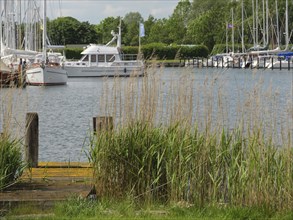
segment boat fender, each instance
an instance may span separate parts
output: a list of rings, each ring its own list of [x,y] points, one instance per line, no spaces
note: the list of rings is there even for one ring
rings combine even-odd
[[[124,69],[124,73],[128,72],[127,71],[126,66]]]

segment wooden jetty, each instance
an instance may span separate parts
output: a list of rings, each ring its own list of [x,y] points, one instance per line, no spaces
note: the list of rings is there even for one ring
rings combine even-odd
[[[5,210],[20,204],[30,203],[44,207],[53,205],[55,202],[65,200],[75,196],[85,198],[93,187],[93,169],[89,163],[69,162],[39,162],[38,167],[26,169],[19,180],[14,184],[0,192],[0,210]]]
[[[74,197],[88,198],[87,197],[95,185],[94,174],[94,170],[90,163],[74,162],[38,162],[38,156],[39,152],[38,147],[39,143],[38,118],[38,114],[33,112],[34,113],[27,113],[26,118],[25,154],[25,161],[29,166],[18,181],[0,192],[0,215],[12,207],[19,204],[30,203],[41,206],[41,207],[53,205],[56,201],[62,201]],[[113,129],[113,121],[112,117],[93,117],[93,124],[94,132],[97,133],[104,129],[109,130]]]
[[[39,144],[38,114],[34,112],[26,114],[25,156],[25,161],[29,166],[18,181],[0,192],[0,214],[11,207],[15,205],[26,203],[31,203],[39,205],[43,207],[52,205],[57,201],[65,200],[75,196],[76,197],[86,198],[95,185],[94,170],[90,163],[74,162],[38,162]],[[113,118],[107,116],[93,117],[93,130],[96,134],[103,130],[111,131],[113,128]]]
[[[287,70],[289,71],[293,69],[293,59],[289,59],[285,62],[280,59],[273,58],[265,58],[261,61],[259,57],[255,60],[251,57],[243,60],[242,61],[240,57],[236,58],[233,58],[233,61],[227,61],[226,64],[224,59],[216,58],[211,58],[191,57],[193,58],[188,58],[180,59],[180,66],[185,66],[201,68],[224,68],[231,69],[229,68],[238,69],[260,69],[281,70]],[[245,62],[245,66],[243,67],[241,62]],[[251,64],[255,61],[257,61],[256,62],[255,66]]]

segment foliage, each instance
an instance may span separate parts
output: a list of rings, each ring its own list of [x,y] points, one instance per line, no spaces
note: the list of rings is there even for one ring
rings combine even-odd
[[[127,193],[131,193],[137,198],[147,201],[185,201],[202,206],[213,204],[226,204],[230,206],[259,206],[290,209],[293,203],[292,194],[293,180],[292,159],[289,155],[293,153],[292,149],[278,149],[259,137],[258,130],[250,137],[245,137],[239,129],[232,132],[223,131],[210,134],[202,133],[196,130],[192,130],[179,124],[171,125],[167,127],[150,127],[147,123],[135,122],[117,132],[103,133],[98,136],[92,151],[92,156],[98,185],[102,195],[120,197]]]
[[[48,34],[52,44],[66,45],[67,44],[83,44],[96,43],[105,44],[112,39],[111,31],[118,32],[117,28],[121,19],[122,31],[122,44],[126,46],[138,46],[139,42],[138,30],[139,22],[143,22],[145,26],[145,37],[141,38],[142,45],[153,43],[162,43],[167,45],[174,44],[197,44],[204,44],[211,52],[215,44],[224,44],[226,40],[226,24],[232,22],[231,10],[234,9],[234,20],[235,44],[241,43],[242,36],[241,35],[242,18],[241,13],[241,1],[211,0],[196,0],[192,1],[186,0],[180,0],[178,4],[169,18],[157,19],[150,15],[145,22],[139,12],[129,12],[124,18],[118,17],[107,17],[98,24],[92,25],[87,22],[80,22],[71,17],[58,18],[48,22]],[[250,0],[244,0],[245,9],[244,26],[244,38],[245,44],[253,44],[252,22],[252,5]],[[279,25],[280,33],[285,33],[285,1],[278,2],[279,14]],[[269,5],[270,21],[271,25],[276,27],[276,6],[274,0],[268,0]],[[276,31],[272,31],[270,40],[271,48],[276,44]],[[260,4],[259,9],[259,30],[261,30],[261,25],[263,22],[262,7]],[[293,29],[293,15],[289,13],[289,30]],[[263,32],[258,33],[259,43],[263,43]],[[231,30],[228,30],[228,42],[231,46]],[[289,1],[289,12],[293,9],[293,3]],[[281,44],[285,43],[283,34],[281,37]]]
[[[77,60],[81,58],[81,52],[84,50],[81,48],[65,48],[64,53],[65,51],[66,58],[69,59]]]
[[[191,219],[208,219],[224,219],[228,220],[241,219],[249,219],[253,220],[264,219],[268,219],[291,220],[293,216],[293,211],[291,210],[279,211],[265,207],[239,207],[235,206],[231,207],[221,206],[208,206],[198,207],[193,204],[183,202],[173,203],[166,205],[159,203],[151,204],[139,203],[133,198],[129,197],[123,200],[101,198],[96,201],[92,201],[78,197],[72,197],[64,201],[57,202],[54,207],[47,207],[45,208],[33,206],[33,204],[23,204],[12,209],[5,218],[10,219],[39,219],[41,218],[45,220],[56,219],[119,219],[151,219],[155,220],[170,219],[176,220]]]
[[[10,184],[11,184],[19,178],[22,173],[23,169],[24,171],[25,166],[22,160],[22,156],[20,146],[20,142],[16,140],[10,140],[9,136],[8,137],[4,134],[0,135],[0,190],[6,187]]]
[[[160,43],[152,43],[154,44],[149,44],[141,46],[141,52],[142,52],[145,59],[155,59],[162,60],[166,59],[168,60],[184,58],[197,57],[207,57],[209,53],[208,48],[202,45],[184,46],[180,46],[176,45],[168,46],[164,44]],[[64,51],[67,59],[80,59],[81,57],[82,48],[71,48],[66,47]],[[121,48],[122,54],[127,55],[137,55],[139,50],[138,46],[124,46]]]
[[[117,33],[118,31],[117,27],[119,26],[120,21],[120,17],[115,18],[113,17],[107,17],[98,24],[95,27],[96,32],[98,33],[98,37],[97,42],[100,44],[105,44],[109,42],[113,37],[111,34],[112,30],[113,31]],[[123,21],[122,24],[122,29],[126,28],[125,27]],[[87,44],[89,43],[91,42],[87,42]]]
[[[94,135],[90,152],[90,158],[94,165],[97,187],[100,196],[106,196],[120,198],[130,194],[139,201],[150,203],[161,202],[166,203],[183,201],[199,207],[212,205],[256,207],[266,207],[280,210],[293,208],[293,164],[292,135],[290,119],[287,124],[280,121],[278,110],[270,106],[278,106],[282,98],[275,95],[266,84],[257,83],[250,91],[245,88],[245,92],[232,109],[229,103],[230,96],[225,96],[226,78],[217,73],[211,80],[208,75],[204,83],[196,83],[198,75],[191,73],[178,75],[174,74],[167,78],[161,79],[157,67],[154,71],[148,69],[147,76],[140,78],[116,79],[109,84],[103,85],[100,110],[102,114],[115,116],[115,128],[111,131],[102,131]],[[236,112],[232,124],[230,118]],[[282,118],[290,117],[289,112]],[[164,85],[168,79],[168,86]],[[279,131],[286,135],[279,135]],[[282,123],[282,128],[278,127]]]
[[[48,25],[47,31],[51,44],[55,45],[78,44],[92,43],[96,43],[98,38],[98,35],[94,28],[94,25],[89,24],[89,22],[80,22],[74,18],[70,17],[60,17],[58,18],[48,22],[47,27]]]

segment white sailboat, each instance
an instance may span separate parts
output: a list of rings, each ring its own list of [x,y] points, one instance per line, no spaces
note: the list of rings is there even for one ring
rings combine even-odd
[[[276,59],[267,67],[271,69],[282,68],[280,69],[284,68],[286,69],[293,66],[293,52],[289,51],[289,26],[288,21],[289,23],[288,5],[288,0],[286,0],[286,9],[285,14],[286,18],[285,31],[285,41],[286,43],[284,51],[279,52],[278,55],[279,56],[275,56]]]
[[[35,58],[34,62],[30,65],[26,71],[26,76],[27,84],[32,85],[66,85],[68,78],[67,71],[60,65],[61,61],[57,54],[51,53],[47,53],[46,22],[46,0],[44,0],[43,24],[43,50],[42,54],[38,54]]]

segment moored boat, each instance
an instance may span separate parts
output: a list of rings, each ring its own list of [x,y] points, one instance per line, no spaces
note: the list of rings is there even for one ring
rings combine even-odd
[[[81,59],[77,61],[64,61],[64,67],[68,73],[68,77],[103,77],[108,76],[112,77],[117,76],[121,77],[126,76],[139,76],[143,75],[144,69],[144,64],[142,60],[133,58],[122,54],[121,49],[121,27],[119,27],[119,34],[112,32],[113,38],[110,42],[105,45],[89,44],[81,54],[83,55]],[[116,39],[118,44],[115,46],[110,46]]]
[[[43,85],[62,85],[66,84],[68,79],[67,72],[61,65],[59,56],[55,53],[47,53],[47,47],[46,18],[46,0],[44,2],[44,13],[43,17],[44,22],[43,27],[43,53],[36,55],[34,62],[26,68],[26,80],[28,85],[38,85],[36,86]]]

